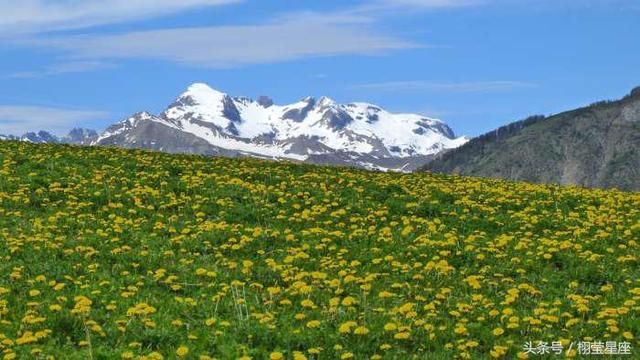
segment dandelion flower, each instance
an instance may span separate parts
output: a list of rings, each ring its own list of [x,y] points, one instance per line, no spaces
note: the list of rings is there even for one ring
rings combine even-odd
[[[185,346],[180,346],[176,351],[176,355],[179,357],[185,357],[189,352],[189,348]]]
[[[320,326],[321,324],[321,322],[317,320],[313,320],[308,322],[307,322],[306,326],[309,328],[316,328]]]
[[[284,357],[283,353],[279,352],[272,352],[270,355],[270,360],[280,360],[284,359]]]

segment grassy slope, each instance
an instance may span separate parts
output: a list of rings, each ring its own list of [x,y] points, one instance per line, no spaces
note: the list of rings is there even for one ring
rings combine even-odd
[[[292,359],[296,350],[308,358],[364,357],[449,359],[455,358],[515,357],[526,341],[630,340],[637,354],[640,334],[640,273],[638,256],[640,232],[640,194],[425,174],[404,175],[258,161],[169,155],[138,151],[0,142],[0,347],[6,356],[24,358],[35,352],[67,359],[105,359],[156,354],[174,359],[177,350],[189,349],[186,359],[206,355],[228,360],[246,355],[260,360],[277,351]]]
[[[504,131],[504,135],[495,137],[492,132],[479,139],[472,140],[469,144],[448,153],[439,159],[427,165],[425,169],[431,171],[549,183],[574,184],[592,187],[615,188],[630,190],[640,190],[640,150],[637,145],[640,141],[640,123],[635,114],[635,121],[629,121],[633,116],[623,114],[630,109],[640,109],[640,92],[618,101],[601,103],[530,122],[514,131]]]

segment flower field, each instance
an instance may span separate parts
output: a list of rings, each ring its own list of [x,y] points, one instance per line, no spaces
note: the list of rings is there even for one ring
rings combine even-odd
[[[393,174],[242,159],[210,158],[113,149],[0,142],[0,358],[9,359],[176,359],[455,359],[580,357],[574,343],[586,341],[629,343],[634,358],[640,354],[640,194],[427,174]],[[527,353],[526,342],[562,345],[562,355]]]

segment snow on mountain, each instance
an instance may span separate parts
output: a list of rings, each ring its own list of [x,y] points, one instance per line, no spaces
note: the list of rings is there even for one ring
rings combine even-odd
[[[192,85],[182,94],[159,116],[146,113],[139,113],[109,128],[92,143],[119,145],[113,138],[118,137],[130,146],[137,144],[152,148],[166,147],[166,139],[151,139],[148,132],[161,133],[163,138],[171,137],[170,132],[176,131],[188,134],[209,144],[214,152],[221,149],[243,155],[317,162],[337,163],[377,168],[390,169],[379,164],[388,163],[390,159],[408,159],[402,165],[391,169],[405,169],[418,158],[423,161],[444,150],[457,147],[467,142],[466,138],[456,138],[450,128],[442,121],[414,114],[393,114],[371,104],[363,103],[339,104],[327,97],[317,98],[308,97],[289,105],[275,105],[271,99],[263,96],[257,101],[244,97],[234,97],[201,83]],[[148,130],[144,132],[137,130],[143,123]]]
[[[98,137],[98,133],[94,130],[82,128],[74,128],[65,136],[60,139],[61,142],[71,144],[88,145]]]
[[[92,144],[98,144],[107,139],[114,137],[118,135],[125,134],[135,128],[140,124],[147,121],[156,122],[166,126],[178,129],[176,126],[170,123],[163,119],[153,115],[147,112],[140,112],[120,122],[109,127],[92,142]]]
[[[345,165],[384,170],[411,171],[425,164],[440,152],[461,146],[469,140],[465,137],[456,137],[451,129],[442,121],[415,114],[398,114],[389,112],[373,104],[359,103],[340,104],[327,97],[315,98],[309,96],[289,105],[278,105],[266,96],[259,97],[257,101],[246,97],[234,97],[201,83],[192,85],[159,115],[143,112],[137,113],[109,127],[99,135],[87,129],[75,129],[68,135],[59,139],[45,132],[24,134],[21,140],[35,142],[63,142],[77,144],[103,145],[133,148],[144,148],[162,151],[228,156],[248,156],[326,164]]]
[[[0,135],[0,140],[9,140],[29,142],[38,144],[53,143],[60,143],[82,145],[88,145],[97,138],[98,134],[95,130],[80,128],[74,128],[66,135],[61,138],[46,131],[28,132],[21,136],[9,135]]]
[[[48,132],[44,131],[39,131],[37,132],[29,132],[25,134],[21,137],[21,140],[33,143],[55,143],[60,142],[58,138]]]

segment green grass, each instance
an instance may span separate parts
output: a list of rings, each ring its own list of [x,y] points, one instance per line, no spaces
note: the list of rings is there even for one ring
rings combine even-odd
[[[244,159],[213,158],[110,149],[0,142],[0,350],[5,358],[106,359],[149,356],[233,359],[248,356],[257,359],[273,357],[321,359],[382,357],[387,359],[516,358],[526,341],[627,341],[638,355],[640,295],[639,243],[640,233],[640,194],[427,174],[391,174]]]

